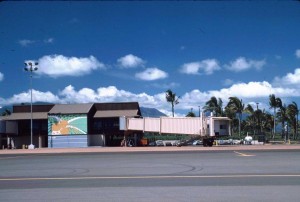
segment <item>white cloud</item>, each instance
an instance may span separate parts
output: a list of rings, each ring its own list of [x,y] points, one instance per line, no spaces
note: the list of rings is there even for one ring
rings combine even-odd
[[[213,74],[213,72],[221,69],[217,60],[213,59],[207,59],[199,62],[195,62],[187,63],[183,64],[180,70],[181,73],[190,74],[204,74],[209,75]]]
[[[71,85],[69,85],[59,93],[59,95],[65,104],[66,103],[85,103],[94,102],[98,102],[98,99],[95,91],[91,89],[87,88],[84,88],[78,91],[75,91],[74,87]]]
[[[285,97],[288,96],[299,96],[300,94],[298,90],[291,88],[286,88],[274,87],[269,83],[265,81],[261,82],[255,82],[243,83],[235,84],[228,88],[224,88],[219,90],[220,91],[209,91],[209,93],[217,97],[222,97],[227,99],[228,97],[232,96],[236,96],[242,98],[256,98],[267,97],[271,94],[276,94],[276,95]]]
[[[34,40],[22,39],[24,40],[19,40],[18,42],[21,46],[25,47],[33,43],[35,43],[35,41]]]
[[[4,74],[0,72],[0,80],[1,82],[4,78]]]
[[[149,85],[157,88],[166,89],[172,89],[180,86],[180,84],[175,82],[170,82],[172,83],[163,83],[165,84],[157,83],[152,83]]]
[[[159,105],[165,98],[160,95],[160,94],[152,96],[145,93],[141,93],[137,94],[127,91],[118,89],[114,86],[102,87],[98,88],[96,91],[92,89],[86,88],[76,91],[73,86],[69,85],[63,90],[59,93],[61,101],[65,103],[81,103],[104,102],[139,102],[141,106],[148,107],[161,106]],[[164,96],[164,92],[162,95]]]
[[[77,90],[71,85],[66,87],[56,95],[50,92],[43,92],[37,91],[33,89],[33,102],[42,101],[42,102],[61,103],[82,103],[105,102],[139,102],[140,106],[147,107],[152,107],[161,110],[170,108],[169,104],[165,100],[165,94],[164,92],[154,95],[149,95],[143,92],[141,93],[134,93],[120,89],[117,89],[115,86],[101,87],[95,90],[88,88],[84,88]],[[17,94],[12,97],[7,99],[3,99],[0,97],[1,104],[6,105],[13,104],[30,103],[30,91]]]
[[[274,81],[274,85],[279,86],[293,86],[298,87],[300,84],[300,68],[296,68],[298,69],[295,69],[294,73],[289,73],[283,77],[282,78],[278,77],[275,77]]]
[[[225,65],[226,68],[231,71],[238,72],[245,71],[251,69],[255,68],[253,69],[259,70],[266,64],[265,60],[247,60],[247,59],[243,57],[240,57],[233,61],[228,65]]]
[[[261,102],[260,107],[267,106],[269,102],[264,103],[268,98],[270,94],[274,94],[279,97],[283,98],[290,97],[288,98],[295,97],[300,97],[300,90],[297,88],[289,88],[273,87],[270,83],[263,81],[265,82],[254,82],[234,84],[228,88],[224,88],[219,90],[214,90],[202,92],[197,89],[185,93],[181,98],[180,102],[181,104],[176,106],[178,110],[179,108],[189,110],[192,106],[195,110],[199,104],[202,108],[208,100],[213,96],[223,99],[223,106],[226,106],[229,97],[236,96],[240,99],[242,99],[244,103],[255,102]]]
[[[45,38],[44,43],[53,43],[54,41],[54,39],[52,38],[47,38],[49,39],[46,39]]]
[[[95,70],[99,69],[103,69],[105,68],[104,64],[98,61],[94,56],[86,57],[87,58],[68,57],[61,55],[49,55],[47,56],[43,56],[43,57],[39,59],[39,69],[36,74],[42,74],[47,75],[54,78],[58,77],[67,76],[80,76],[88,74],[92,71]]]
[[[134,55],[130,54],[127,55],[118,59],[117,61],[120,67],[123,68],[132,68],[136,67],[141,66],[145,63],[145,61],[138,57]]]
[[[59,97],[48,91],[49,92],[43,92],[32,89],[32,98],[33,102],[45,102],[56,103],[60,103],[60,101]],[[5,104],[17,104],[26,103],[30,103],[31,98],[29,97],[31,96],[30,91],[26,92],[23,92],[19,94],[13,95],[14,96],[10,98],[5,101]]]
[[[158,94],[150,95],[144,92],[139,93],[135,93],[120,89],[114,86],[100,87],[96,90],[88,88],[84,88],[77,90],[71,85],[66,87],[56,95],[51,92],[41,92],[33,89],[33,101],[36,102],[38,101],[56,103],[82,103],[105,102],[139,102],[139,106],[155,108],[171,116],[171,106],[166,100],[164,91]],[[199,106],[203,107],[208,100],[213,96],[215,96],[222,99],[224,103],[224,107],[226,105],[229,97],[236,96],[244,101],[244,103],[253,103],[259,102],[261,107],[267,106],[269,102],[265,103],[271,93],[279,97],[284,98],[300,97],[300,90],[297,88],[291,88],[273,87],[270,83],[263,81],[265,82],[254,82],[234,84],[228,88],[224,88],[219,90],[214,90],[201,92],[199,89],[195,89],[189,92],[184,93],[179,100],[179,104],[175,106],[175,110],[176,116],[184,116],[192,108],[196,111]],[[10,98],[6,99],[0,99],[3,105],[10,104],[30,103],[30,91],[17,94]]]
[[[150,81],[159,79],[163,79],[168,77],[168,74],[165,72],[155,67],[153,68],[147,68],[145,71],[138,73],[135,74],[135,77],[141,80],[145,80]]]
[[[296,50],[295,54],[297,58],[300,58],[300,49]]]
[[[223,82],[224,87],[225,86],[229,86],[233,84],[235,82],[233,80],[229,79],[225,79]]]

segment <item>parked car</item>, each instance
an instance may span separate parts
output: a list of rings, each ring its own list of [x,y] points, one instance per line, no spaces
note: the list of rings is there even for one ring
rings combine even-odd
[[[156,146],[156,142],[151,142],[147,145],[150,146]]]
[[[157,140],[156,142],[156,146],[164,146],[164,142],[161,140]]]
[[[233,144],[236,145],[238,145],[242,143],[242,141],[240,140],[233,140]]]
[[[172,143],[170,142],[165,142],[165,146],[172,146]]]
[[[196,140],[191,144],[194,145],[202,145],[203,144],[201,140]]]
[[[171,144],[174,146],[178,146],[180,143],[180,141],[178,140],[175,141]]]

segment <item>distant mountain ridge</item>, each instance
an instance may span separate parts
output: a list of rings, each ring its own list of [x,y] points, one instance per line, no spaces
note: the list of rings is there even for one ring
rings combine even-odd
[[[167,116],[167,115],[154,108],[152,108],[140,107],[141,113],[143,117],[152,117],[157,118],[163,116]]]

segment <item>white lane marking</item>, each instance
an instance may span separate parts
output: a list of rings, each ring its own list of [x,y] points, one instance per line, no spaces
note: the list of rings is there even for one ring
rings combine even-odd
[[[255,155],[247,154],[235,151],[233,152],[239,155],[238,156],[248,157],[252,156],[256,156]]]
[[[300,177],[300,174],[259,174],[261,175],[254,174],[251,174],[247,175],[218,175],[198,176],[148,176],[104,176],[84,177],[54,177],[34,178],[0,178],[0,181],[28,181],[49,180],[85,180],[104,179],[165,179],[186,178],[199,178],[197,179],[206,178],[240,178],[261,177]]]

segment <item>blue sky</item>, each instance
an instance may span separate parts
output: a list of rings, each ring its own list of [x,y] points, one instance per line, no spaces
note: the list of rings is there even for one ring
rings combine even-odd
[[[33,100],[38,101],[58,103],[76,103],[138,101],[140,106],[156,108],[170,115],[171,108],[165,99],[165,91],[170,89],[181,97],[175,111],[177,116],[182,116],[192,109],[198,112],[198,106],[202,106],[213,96],[222,98],[225,106],[230,96],[237,96],[247,104],[259,103],[259,107],[268,110],[268,96],[273,93],[287,104],[295,100],[300,106],[300,1],[236,1],[230,2],[186,1],[165,2],[155,1],[143,2],[139,1],[129,2],[108,1],[74,2],[70,1],[54,2],[26,2],[0,2],[0,106],[30,102],[29,75],[24,69],[24,61],[34,60],[39,62],[38,70],[33,75]]]

